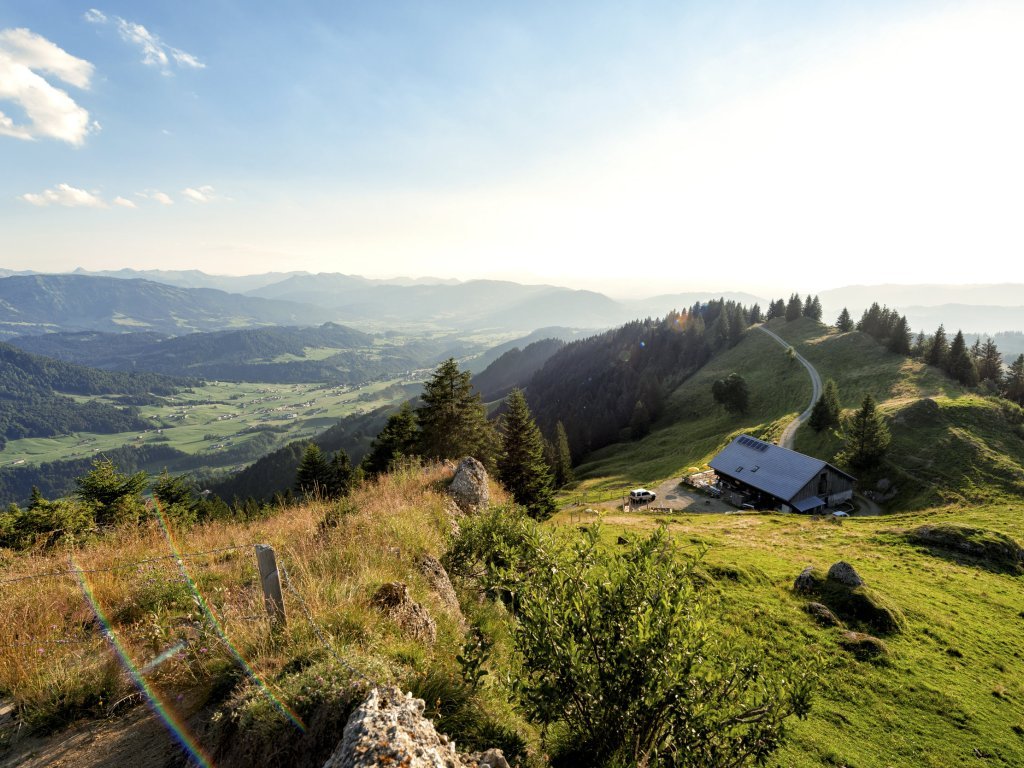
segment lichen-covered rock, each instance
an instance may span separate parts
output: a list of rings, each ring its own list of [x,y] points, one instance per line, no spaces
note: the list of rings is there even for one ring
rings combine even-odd
[[[828,579],[838,582],[847,586],[854,587],[862,586],[864,582],[852,565],[844,561],[840,561],[833,564],[829,569],[827,576]]]
[[[461,612],[457,596],[447,572],[441,563],[432,555],[424,553],[417,558],[417,567],[426,578],[432,589],[439,597],[443,605],[461,618]]]
[[[432,722],[423,716],[424,702],[409,695],[403,695],[397,688],[375,688],[370,693],[365,702],[353,712],[344,730],[341,744],[325,764],[323,768],[377,768],[381,766],[394,766],[404,768],[509,768],[501,750],[493,749],[471,755],[458,755],[454,744],[444,734],[438,734]]]
[[[797,576],[794,582],[793,589],[795,592],[803,594],[812,594],[817,591],[819,579],[816,569],[812,566],[808,566]]]
[[[489,505],[489,497],[488,476],[485,468],[479,461],[471,457],[465,457],[459,463],[448,489],[449,493],[463,512],[470,513],[481,511]]]
[[[407,585],[401,582],[393,582],[382,585],[373,596],[372,603],[392,620],[408,635],[426,644],[433,644],[436,640],[436,625],[429,613],[422,605],[412,600]]]
[[[828,607],[821,603],[812,601],[805,604],[805,610],[819,625],[827,627],[838,626],[842,623]]]

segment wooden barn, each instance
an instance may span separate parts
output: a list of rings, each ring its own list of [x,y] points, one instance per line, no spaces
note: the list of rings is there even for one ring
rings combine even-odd
[[[720,488],[739,504],[746,503],[760,509],[775,508],[805,513],[819,512],[852,499],[855,478],[826,462],[746,435],[740,435],[711,460],[710,465],[720,479]]]

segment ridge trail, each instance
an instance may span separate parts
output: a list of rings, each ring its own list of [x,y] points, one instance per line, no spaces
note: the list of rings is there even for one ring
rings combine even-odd
[[[792,450],[797,429],[810,418],[812,409],[819,398],[822,390],[822,384],[820,376],[817,371],[794,347],[779,336],[762,325],[757,328],[770,336],[785,348],[793,348],[796,359],[807,369],[812,385],[812,395],[808,407],[787,426],[778,440],[778,445]]]

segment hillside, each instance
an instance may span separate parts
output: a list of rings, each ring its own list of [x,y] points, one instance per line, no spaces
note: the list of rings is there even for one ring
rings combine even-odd
[[[130,330],[145,330],[168,335],[248,326],[322,323],[334,319],[332,313],[316,307],[239,295],[206,288],[185,289],[148,281],[74,275],[29,275],[0,278],[0,338],[33,333],[87,330],[122,332]]]
[[[157,395],[169,395],[196,382],[192,380],[140,373],[111,373],[29,354],[0,342],[0,451],[7,440],[28,437],[44,437],[78,431],[109,433],[149,428],[149,424],[140,419],[137,410],[131,405],[155,400]],[[93,396],[114,394],[124,407],[94,400],[76,400],[66,395]]]

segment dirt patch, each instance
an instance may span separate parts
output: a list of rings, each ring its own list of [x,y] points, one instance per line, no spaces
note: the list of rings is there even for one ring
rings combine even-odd
[[[162,723],[151,711],[144,707],[138,707],[125,716],[115,719],[85,723],[46,737],[29,737],[17,740],[11,747],[0,752],[0,768],[42,768],[46,767],[103,768],[126,766],[133,768],[164,768],[181,752]]]

